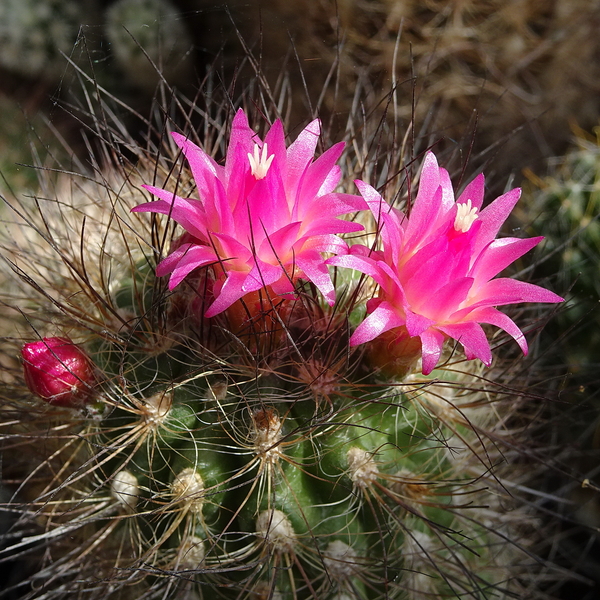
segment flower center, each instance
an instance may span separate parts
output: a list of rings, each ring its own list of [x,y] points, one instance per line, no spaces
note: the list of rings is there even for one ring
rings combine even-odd
[[[248,158],[250,163],[252,175],[258,180],[262,179],[265,177],[274,158],[274,154],[268,156],[267,144],[265,142],[262,147],[262,153],[257,143],[254,146],[253,154],[248,153]]]
[[[468,232],[477,217],[477,208],[472,206],[471,200],[469,198],[466,203],[459,203],[457,206],[457,211],[454,223],[455,230],[463,233]]]

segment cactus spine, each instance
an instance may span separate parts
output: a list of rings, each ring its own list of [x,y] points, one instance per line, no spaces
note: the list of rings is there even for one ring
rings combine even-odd
[[[350,331],[361,319],[375,286],[349,269],[332,268],[338,299],[331,307],[313,283],[297,282],[295,297],[276,294],[267,286],[248,294],[214,317],[203,317],[214,294],[219,265],[193,271],[184,282],[169,292],[165,279],[154,274],[158,260],[183,242],[166,218],[129,212],[147,198],[140,186],[159,179],[181,196],[190,197],[195,183],[171,143],[143,148],[127,138],[136,161],[128,162],[108,140],[95,176],[45,176],[37,203],[15,205],[18,232],[4,239],[9,301],[24,317],[18,339],[34,343],[47,336],[68,337],[95,366],[93,381],[68,380],[70,386],[93,386],[84,406],[47,403],[27,392],[15,360],[15,334],[6,339],[5,397],[2,404],[5,477],[12,496],[5,508],[17,517],[5,555],[21,555],[36,561],[36,571],[14,588],[19,596],[35,598],[187,598],[278,599],[483,598],[520,596],[537,575],[525,559],[535,516],[524,501],[506,509],[527,474],[517,466],[520,421],[512,421],[528,391],[518,385],[525,372],[517,360],[506,363],[506,375],[465,360],[459,348],[448,343],[437,369],[423,376],[417,367],[395,379],[367,363],[365,346],[349,346]],[[216,112],[201,144],[208,154],[221,156],[230,120],[224,107]]]

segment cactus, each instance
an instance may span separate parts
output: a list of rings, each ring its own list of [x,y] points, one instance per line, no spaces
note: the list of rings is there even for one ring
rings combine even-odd
[[[200,45],[218,49],[224,44],[220,36],[212,43],[209,38],[222,31],[237,42],[229,13],[246,40],[261,39],[261,68],[277,77],[282,57],[288,54],[291,36],[301,67],[291,91],[298,94],[298,106],[303,106],[302,92],[307,85],[323,109],[335,115],[353,113],[356,88],[362,88],[373,96],[371,106],[385,117],[393,108],[384,102],[375,107],[382,87],[398,84],[403,101],[393,105],[394,117],[404,118],[403,127],[408,127],[415,115],[417,124],[427,122],[427,131],[462,143],[466,154],[474,143],[473,162],[480,151],[486,160],[493,155],[493,166],[484,165],[485,172],[519,173],[518,164],[538,168],[549,152],[562,153],[570,135],[569,118],[575,118],[580,126],[591,129],[600,117],[593,84],[599,78],[597,25],[600,6],[588,0],[549,3],[536,0],[463,0],[455,2],[404,0],[346,0],[334,4],[309,0],[257,0],[253,3],[229,2],[221,17],[210,0],[189,0],[200,11],[199,28],[208,20],[211,25],[201,32]],[[340,86],[320,93],[331,72],[339,73]],[[465,132],[469,129],[478,133],[472,138]],[[289,69],[294,73],[296,60],[292,60]],[[407,101],[414,94],[417,103]]]
[[[597,308],[600,291],[598,276],[598,263],[600,256],[600,225],[598,218],[600,199],[598,194],[600,166],[600,147],[596,139],[579,130],[577,145],[563,156],[552,161],[549,175],[543,179],[530,177],[535,185],[527,215],[532,231],[546,236],[548,255],[538,268],[540,274],[556,277],[563,289],[572,288],[572,299],[567,310],[562,312],[552,326],[554,337],[564,336],[561,345],[562,359],[581,382],[596,378],[593,371],[600,348],[599,318]],[[549,220],[548,215],[556,216]]]
[[[275,122],[262,142],[248,127],[244,110],[231,121],[228,102],[210,106],[201,133],[167,136],[158,148],[152,135],[144,148],[117,126],[98,119],[102,153],[93,174],[44,173],[36,202],[12,202],[15,218],[3,242],[6,300],[13,328],[3,341],[3,477],[12,499],[2,507],[15,517],[2,552],[34,566],[10,591],[20,598],[87,598],[376,599],[542,597],[534,588],[542,575],[535,563],[537,513],[519,494],[532,480],[519,449],[522,431],[533,428],[521,401],[529,398],[528,364],[517,358],[492,359],[489,342],[452,328],[431,301],[426,308],[430,324],[415,332],[403,295],[377,272],[406,222],[368,184],[361,184],[359,197],[349,181],[370,158],[335,145],[312,161],[321,130],[315,120],[289,146],[281,122]],[[481,207],[483,181],[480,176],[469,186],[467,210],[455,210],[449,178],[430,153],[425,159],[418,197],[414,198],[403,253],[414,239],[419,202],[451,202],[453,214],[425,220],[447,228],[453,274],[465,266],[465,248],[453,245],[461,234],[477,245],[481,231],[495,237]],[[513,282],[493,304],[512,303],[516,288],[528,290],[528,300],[554,303],[560,298],[537,287]],[[526,349],[523,335],[514,323],[479,312],[479,321],[500,325]],[[370,328],[384,306],[390,307],[385,334],[377,337]],[[222,212],[233,192],[246,202],[237,213]],[[485,274],[477,270],[479,303],[484,305]],[[523,241],[490,244],[497,256],[513,242],[524,252]],[[283,225],[286,206],[302,225]],[[506,339],[496,335],[491,341],[495,354]],[[500,203],[513,205],[519,194],[512,191]],[[400,283],[410,267],[396,264]],[[482,259],[489,280],[492,260]],[[14,359],[20,347],[24,366]],[[389,173],[405,166],[391,163]],[[249,115],[256,130],[261,120]]]
[[[576,444],[582,450],[571,462],[571,468],[583,474],[575,481],[564,475],[551,485],[570,500],[563,510],[569,519],[595,530],[600,524],[599,498],[595,472],[600,436],[598,424],[599,405],[596,391],[600,346],[600,315],[598,309],[600,294],[599,270],[600,258],[600,224],[598,220],[600,205],[600,148],[597,128],[594,136],[576,127],[576,142],[564,156],[549,160],[547,175],[542,179],[529,172],[531,183],[528,201],[524,208],[523,220],[530,222],[530,231],[546,236],[546,255],[536,264],[536,277],[543,276],[569,291],[569,302],[548,325],[543,335],[553,343],[552,362],[565,364],[570,375],[561,385],[563,402],[550,408],[549,420],[556,423],[552,434],[559,443]],[[575,569],[598,585],[597,553],[592,553],[589,561],[577,561]],[[575,538],[563,541],[567,553],[571,554],[578,543]]]
[[[30,141],[36,139],[36,155],[33,164],[42,164],[46,159],[48,152],[38,147],[40,143],[46,148],[51,148],[53,153],[61,153],[61,149],[56,146],[56,135],[44,129],[44,116],[35,109],[24,110],[15,99],[4,96],[0,96],[0,193],[4,193],[12,188],[23,191],[37,189],[37,177],[35,169],[23,167],[23,164],[32,164]]]

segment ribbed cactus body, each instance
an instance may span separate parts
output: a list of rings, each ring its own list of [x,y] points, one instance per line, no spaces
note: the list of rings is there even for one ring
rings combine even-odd
[[[64,502],[56,509],[68,521],[75,520],[70,536],[98,559],[101,572],[113,563],[120,569],[134,569],[147,592],[159,594],[167,572],[179,579],[174,587],[204,593],[226,598],[254,597],[258,588],[271,598],[419,598],[428,589],[437,596],[486,597],[488,588],[500,582],[483,574],[491,562],[487,552],[480,569],[472,565],[480,551],[499,543],[491,526],[479,523],[478,509],[469,505],[493,500],[481,487],[487,468],[476,430],[459,408],[462,399],[453,392],[454,384],[431,386],[432,379],[420,377],[399,386],[376,384],[361,372],[360,385],[346,380],[326,401],[313,396],[307,383],[271,372],[257,377],[249,368],[229,369],[196,352],[187,364],[181,360],[186,354],[180,344],[157,356],[132,351],[126,362],[120,351],[101,345],[94,357],[111,357],[102,370],[109,379],[96,411],[74,425],[73,437],[82,439],[77,460],[65,472]],[[85,499],[98,507],[82,520],[70,513]],[[82,536],[106,536],[106,545],[96,547]],[[459,515],[464,511],[473,514],[468,533]],[[465,400],[477,403],[479,394],[466,393]],[[68,423],[75,416],[64,413],[58,419]],[[469,454],[458,461],[454,453]]]
[[[6,478],[14,495],[5,508],[19,517],[6,553],[23,552],[35,562],[35,571],[15,592],[23,598],[223,598],[239,600],[352,600],[509,597],[520,594],[537,575],[522,559],[531,544],[532,508],[510,497],[528,477],[517,461],[521,423],[510,420],[520,406],[520,365],[507,362],[506,374],[465,361],[458,346],[448,343],[437,368],[425,377],[411,360],[411,373],[400,370],[393,376],[368,359],[369,347],[348,345],[351,332],[365,315],[365,300],[373,296],[374,284],[342,268],[330,268],[338,300],[331,306],[312,283],[297,282],[295,296],[274,293],[268,286],[245,296],[211,319],[204,316],[219,275],[218,264],[197,270],[171,291],[155,271],[158,262],[181,238],[156,215],[130,213],[144,198],[140,185],[173,170],[174,150],[166,144],[159,158],[131,143],[138,160],[135,166],[105,165],[97,178],[45,180],[44,199],[33,206],[23,204],[18,233],[4,237],[4,254],[14,266],[6,283],[14,304],[34,327],[22,322],[20,335],[28,341],[59,333],[70,337],[94,365],[94,395],[82,406],[52,406],[26,391],[18,364],[6,369],[7,396],[3,401]],[[178,185],[189,188],[190,175],[184,170]]]

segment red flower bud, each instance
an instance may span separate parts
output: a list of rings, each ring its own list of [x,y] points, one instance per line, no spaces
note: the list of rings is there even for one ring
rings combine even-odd
[[[24,363],[24,372],[25,380],[30,390],[52,405],[72,407],[82,406],[93,394],[93,387],[96,382],[95,370],[92,362],[84,351],[68,339],[57,337],[49,337],[37,342],[25,344],[21,351]]]

